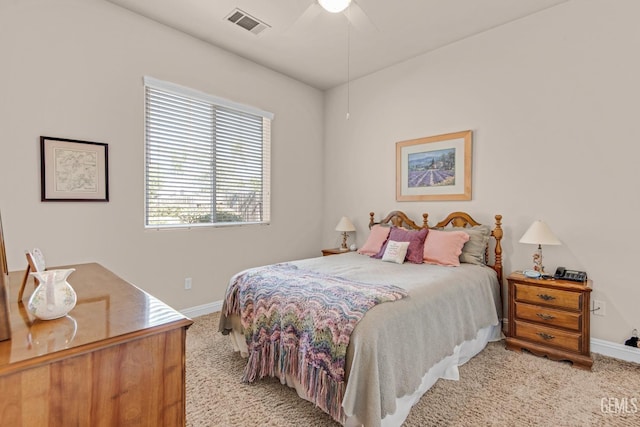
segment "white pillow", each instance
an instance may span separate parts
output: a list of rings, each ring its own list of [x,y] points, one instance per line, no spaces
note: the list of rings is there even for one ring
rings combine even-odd
[[[407,252],[410,242],[399,242],[390,240],[387,244],[385,251],[382,257],[382,261],[394,262],[400,264],[404,263]]]

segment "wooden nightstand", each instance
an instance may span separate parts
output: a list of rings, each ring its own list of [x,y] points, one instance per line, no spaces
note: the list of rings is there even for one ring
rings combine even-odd
[[[325,256],[340,254],[348,253],[349,252],[348,248],[347,250],[343,250],[339,248],[332,248],[330,249],[322,249],[322,255]]]
[[[580,283],[562,280],[545,280],[528,278],[521,273],[513,273],[507,277],[508,285],[508,313],[509,319],[506,343],[507,349],[518,351],[525,349],[539,356],[546,356],[553,360],[567,360],[573,362],[574,367],[590,370],[593,363],[590,353],[590,294],[593,283],[589,280],[584,283]]]

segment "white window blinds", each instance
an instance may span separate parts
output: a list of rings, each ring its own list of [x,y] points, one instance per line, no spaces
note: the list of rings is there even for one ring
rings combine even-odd
[[[242,105],[170,83],[145,77],[145,188],[146,192],[145,225],[150,228],[210,225],[268,223],[270,218],[270,125],[273,115],[255,108]]]

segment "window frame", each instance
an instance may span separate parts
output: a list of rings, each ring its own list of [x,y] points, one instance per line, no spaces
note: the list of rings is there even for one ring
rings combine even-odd
[[[144,227],[149,230],[160,229],[185,229],[207,227],[218,227],[264,225],[269,225],[271,220],[271,191],[270,187],[271,173],[271,122],[274,117],[273,113],[251,106],[243,104],[197,90],[144,75],[143,81],[144,99],[144,205]],[[165,92],[170,94],[191,99],[195,101],[211,104],[214,109],[218,107],[229,110],[234,110],[241,113],[263,118],[263,133],[261,141],[262,157],[262,172],[261,177],[263,220],[253,221],[219,222],[158,224],[149,224],[150,217],[148,208],[149,204],[149,174],[148,163],[149,151],[147,129],[148,131],[148,101],[147,88]],[[217,179],[214,167],[213,171],[213,181]],[[215,197],[212,211],[215,213]],[[215,136],[211,142],[216,145]]]

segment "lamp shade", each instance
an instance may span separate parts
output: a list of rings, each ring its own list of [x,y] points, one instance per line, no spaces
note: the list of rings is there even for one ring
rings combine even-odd
[[[535,220],[521,238],[518,242],[522,243],[542,245],[560,245],[561,243],[546,224],[540,220]]]
[[[337,13],[341,12],[347,8],[350,4],[352,0],[318,0],[318,3],[327,11],[333,13]]]
[[[336,231],[345,232],[351,232],[356,230],[354,226],[350,220],[345,216],[343,216],[337,225],[335,229]]]

